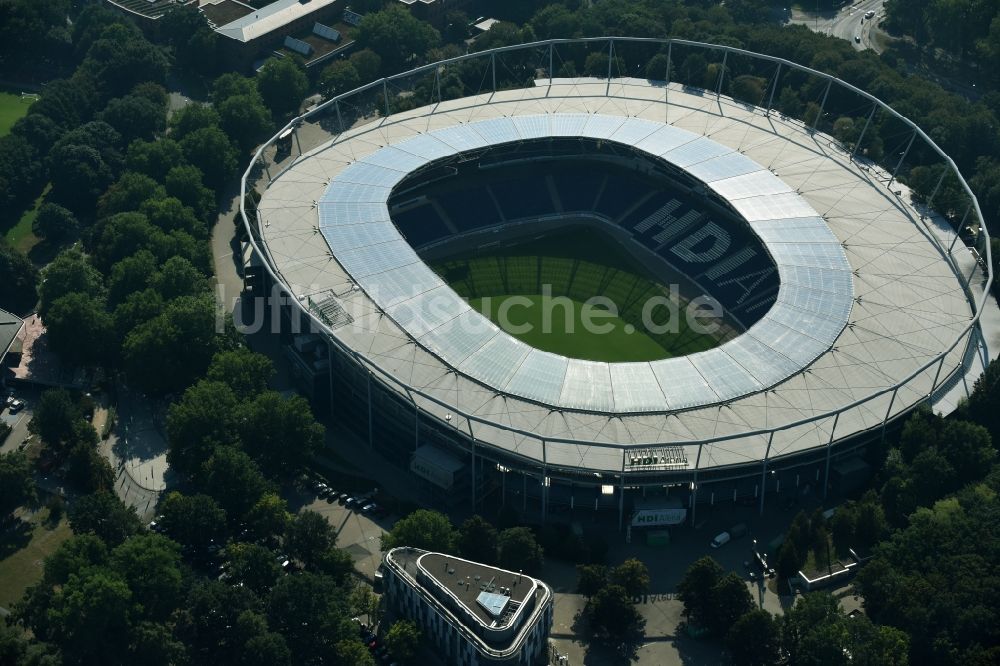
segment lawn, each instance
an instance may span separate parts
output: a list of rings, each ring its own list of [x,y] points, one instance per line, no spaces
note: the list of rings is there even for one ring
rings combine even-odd
[[[39,208],[42,204],[51,186],[47,185],[32,207],[24,212],[18,222],[6,232],[5,237],[8,244],[27,255],[41,240],[33,233],[32,227]]]
[[[609,362],[648,361],[693,353],[717,346],[717,336],[692,331],[683,313],[684,299],[674,297],[678,312],[672,313],[667,305],[669,291],[650,277],[612,239],[597,231],[576,229],[571,232],[534,239],[513,246],[454,257],[435,263],[432,267],[461,296],[505,331],[535,348],[573,358]],[[596,296],[613,303],[614,312],[591,300]],[[649,310],[653,298],[662,303]],[[659,331],[649,324],[664,326]]]
[[[27,114],[28,109],[33,101],[32,99],[22,99],[19,95],[6,92],[0,92],[0,136],[5,136],[10,130],[13,124],[19,119]]]
[[[65,516],[55,525],[48,523],[48,509],[43,509],[27,519],[30,527],[23,532],[9,531],[0,536],[0,598],[0,606],[9,609],[14,602],[20,599],[27,588],[38,581],[42,576],[44,559],[53,553],[72,533]]]
[[[668,357],[672,355],[652,338],[617,316],[612,316],[603,308],[567,298],[558,303],[539,295],[507,295],[492,297],[470,299],[470,305],[499,325],[514,337],[535,348],[573,358],[608,362],[649,361]],[[509,310],[506,317],[497,316],[505,307]],[[590,326],[584,322],[586,316]],[[545,314],[547,307],[550,315]]]

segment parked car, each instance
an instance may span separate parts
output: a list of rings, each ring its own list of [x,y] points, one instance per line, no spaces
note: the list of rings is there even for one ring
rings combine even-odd
[[[728,531],[724,531],[716,536],[711,542],[710,545],[713,548],[718,548],[726,544],[731,540],[731,536]]]
[[[361,512],[367,514],[373,511],[377,506],[374,502],[370,502],[361,507]]]
[[[15,414],[22,410],[25,406],[24,401],[19,399],[14,398],[10,401],[8,409],[10,414]]]

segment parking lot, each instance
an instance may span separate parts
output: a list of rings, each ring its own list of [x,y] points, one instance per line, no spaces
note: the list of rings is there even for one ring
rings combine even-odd
[[[30,388],[5,390],[4,389],[0,403],[0,420],[11,426],[12,430],[6,439],[0,442],[0,454],[16,450],[28,439],[29,433],[27,428],[32,416],[32,408],[38,398],[38,391]],[[7,397],[11,394],[24,405],[18,409],[13,410],[7,404]]]
[[[359,509],[346,506],[343,500],[333,495],[318,497],[314,490],[298,494],[289,500],[292,507],[312,510],[323,515],[334,528],[337,535],[337,546],[350,554],[360,575],[370,582],[374,581],[374,575],[381,563],[380,536],[390,528],[396,516],[388,515],[376,516],[370,513],[362,513]],[[331,489],[339,494],[337,488]]]

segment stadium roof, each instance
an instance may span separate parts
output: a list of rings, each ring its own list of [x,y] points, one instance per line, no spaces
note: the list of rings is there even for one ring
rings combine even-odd
[[[336,3],[339,0],[310,0],[306,2],[299,0],[276,0],[270,4],[260,9],[245,15],[227,24],[216,28],[216,32],[230,38],[243,42],[248,42],[285,26],[303,17]]]
[[[332,330],[339,341],[417,393],[399,388],[405,399],[475,437],[478,442],[548,466],[615,472],[626,467],[622,447],[693,446],[686,458],[699,468],[742,464],[813,448],[870,428],[924,400],[937,379],[964,367],[967,346],[959,343],[943,360],[900,388],[842,412],[767,435],[755,433],[823,415],[882,389],[894,387],[950,347],[973,315],[963,277],[974,270],[975,258],[957,244],[952,265],[939,246],[955,239],[950,226],[924,217],[884,185],[889,175],[852,160],[831,138],[805,129],[801,123],[741,103],[673,85],[667,88],[640,79],[555,79],[555,94],[546,85],[449,101],[354,128],[288,164],[264,192],[258,210],[262,235],[270,261],[295,294],[315,302],[333,298],[353,314],[353,324]],[[479,316],[453,301],[453,309],[430,313],[420,308],[426,297],[411,294],[413,284],[445,296],[450,291],[420,260],[387,219],[384,203],[395,181],[429,160],[487,142],[550,134],[605,136],[669,160],[701,179],[747,218],[769,249],[782,274],[778,303],[749,333],[704,354],[642,364],[605,364],[570,360],[533,349],[495,331],[462,336],[441,325]],[[697,441],[731,435],[735,438],[706,445],[699,460]],[[300,132],[321,131],[309,122]]]
[[[21,329],[24,323],[19,317],[0,309],[0,361],[6,355]]]
[[[493,118],[435,130],[396,142],[350,164],[334,177],[319,201],[319,229],[342,267],[387,315],[423,346],[456,370],[501,392],[560,408],[619,414],[682,409],[729,401],[770,387],[801,370],[829,348],[846,325],[853,300],[850,267],[840,243],[826,223],[805,200],[764,167],[731,148],[684,129],[647,120],[608,114],[551,114]],[[627,144],[649,155],[686,170],[725,198],[761,238],[779,270],[781,287],[776,304],[746,333],[720,347],[691,355],[643,363],[601,363],[569,358],[534,349],[510,336],[472,307],[421,261],[390,219],[387,201],[393,188],[411,172],[439,159],[495,144],[553,137],[583,137]]]

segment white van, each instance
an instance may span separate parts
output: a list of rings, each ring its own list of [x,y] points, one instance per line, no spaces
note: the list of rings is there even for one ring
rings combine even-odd
[[[710,544],[712,548],[718,548],[726,544],[731,540],[731,536],[729,532],[722,532],[714,538]]]

